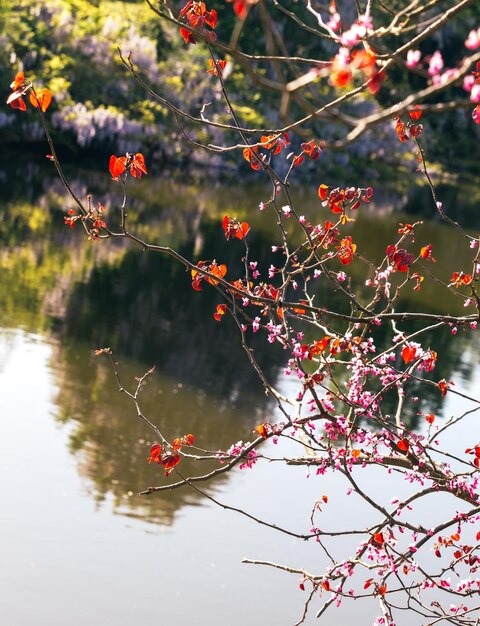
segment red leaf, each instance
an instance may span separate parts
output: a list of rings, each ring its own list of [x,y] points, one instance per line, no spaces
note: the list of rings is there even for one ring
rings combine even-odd
[[[425,420],[430,424],[432,424],[434,422],[435,418],[434,414],[430,414],[425,416]]]
[[[196,44],[196,41],[192,32],[183,27],[180,28],[180,33],[182,36],[186,44]]]
[[[472,113],[472,117],[476,124],[480,124],[480,105],[477,105],[473,111]]]
[[[170,454],[165,456],[164,456],[161,462],[165,470],[170,470],[170,471],[179,463],[181,459],[179,454]]]
[[[162,447],[158,444],[156,444],[151,447],[150,451],[150,455],[148,458],[148,462],[150,463],[154,462],[158,464],[162,463],[161,455],[162,457]]]
[[[24,101],[22,97],[24,93],[24,89],[20,89],[10,94],[6,102],[8,104],[14,109],[18,109],[24,111],[26,110],[26,106]]]
[[[324,201],[327,196],[328,191],[329,187],[327,185],[323,184],[321,184],[318,189],[318,194],[321,200]]]
[[[112,178],[116,179],[122,174],[123,174],[126,168],[126,157],[123,156],[118,159],[115,155],[111,155],[109,163],[109,170],[111,174]]]
[[[323,588],[325,591],[329,591],[330,589],[330,584],[328,580],[323,580],[321,584]]]
[[[401,439],[397,444],[398,449],[402,451],[403,452],[407,452],[409,448],[409,444],[410,445],[408,440],[404,438],[405,439]]]
[[[405,131],[405,126],[403,122],[398,118],[396,123],[395,130],[401,142],[406,142],[410,139],[409,138]]]
[[[29,98],[31,103],[34,108],[40,108],[45,113],[50,105],[52,98],[52,92],[48,89],[44,88],[35,92],[30,92]]]
[[[216,321],[220,322],[222,318],[222,317],[226,312],[227,308],[226,304],[218,304],[216,307],[216,311],[213,316]]]
[[[138,178],[140,180],[143,174],[147,174],[147,169],[146,169],[144,157],[142,153],[136,153],[131,159],[129,167],[131,175]]]
[[[419,105],[415,105],[415,109],[408,111],[409,116],[412,120],[417,121],[421,118],[423,112],[421,106]]]
[[[374,534],[373,537],[374,542],[380,546],[381,547],[383,546],[384,542],[384,538],[383,533],[379,532]]]
[[[402,357],[406,365],[410,362],[415,358],[416,354],[416,348],[411,346],[405,346],[402,351]]]

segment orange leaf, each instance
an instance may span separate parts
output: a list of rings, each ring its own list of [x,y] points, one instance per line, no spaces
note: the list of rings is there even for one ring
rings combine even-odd
[[[10,85],[10,88],[14,91],[18,90],[23,84],[25,78],[24,73],[23,71],[19,71],[15,76],[13,81]]]
[[[48,89],[44,88],[35,92],[30,92],[29,99],[31,103],[34,108],[40,108],[44,113],[48,108],[52,100],[52,92]]]
[[[361,450],[359,449],[353,449],[351,453],[354,458],[359,458],[361,454]]]

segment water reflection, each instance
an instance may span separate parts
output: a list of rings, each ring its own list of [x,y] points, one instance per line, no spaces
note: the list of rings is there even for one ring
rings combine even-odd
[[[192,431],[204,447],[216,450],[228,446],[233,441],[250,438],[253,425],[267,418],[271,409],[261,387],[236,338],[237,330],[228,318],[218,325],[212,316],[219,298],[212,288],[196,294],[190,287],[189,276],[181,266],[160,255],[146,254],[120,243],[86,241],[81,232],[71,231],[63,225],[63,213],[69,205],[57,180],[45,174],[45,167],[39,160],[20,168],[13,159],[0,173],[9,184],[2,187],[0,231],[0,326],[46,332],[54,341],[52,369],[56,379],[58,420],[73,425],[69,445],[97,500],[112,494],[115,511],[170,525],[180,507],[198,501],[196,496],[180,490],[146,499],[133,494],[163,479],[158,467],[146,464],[151,435],[136,419],[131,406],[117,391],[109,364],[92,356],[94,347],[111,346],[119,359],[127,382],[155,364],[158,369],[144,391],[145,412],[171,438]],[[225,242],[219,220],[226,213],[248,218],[252,226],[251,258],[258,260],[260,270],[266,275],[270,245],[270,216],[254,210],[262,196],[253,186],[234,194],[230,188],[202,184],[201,191],[190,179],[187,184],[173,178],[160,180],[145,179],[131,187],[132,204],[129,219],[140,234],[153,241],[178,247],[187,257],[222,259],[234,277],[240,274],[238,241]],[[461,332],[454,338],[448,329],[424,335],[424,345],[433,347],[440,356],[434,376],[449,380],[455,370],[468,378],[473,364],[463,357],[473,335]],[[373,213],[350,226],[359,250],[368,247],[379,260],[384,254],[384,243],[395,236],[399,222],[413,219],[392,213],[379,216]],[[418,230],[419,246],[430,242],[440,252],[435,272],[446,276],[451,254],[456,256],[460,267],[467,263],[468,255],[446,227],[428,221]],[[106,205],[111,220],[120,201],[120,189],[105,175],[77,173],[73,185],[83,197],[89,191]],[[440,311],[445,308],[462,312],[462,303],[439,294],[427,280],[419,292],[407,291],[399,305],[412,310]],[[405,421],[415,426],[419,411],[440,413],[442,401],[437,389],[411,385],[406,394],[420,397],[417,404],[406,403]],[[252,337],[252,346],[260,365],[271,380],[278,379],[286,358],[284,350],[264,350],[261,335]],[[318,290],[317,299],[335,309],[345,305],[334,292]],[[373,332],[378,349],[390,343],[393,329],[386,325]],[[361,263],[352,265],[353,278],[362,293],[367,272]],[[397,398],[393,393],[385,398],[385,410],[393,413]],[[186,473],[200,471],[184,462]],[[311,202],[311,212],[320,210]]]
[[[59,344],[54,347],[52,366],[59,392],[55,399],[58,410],[57,416],[60,421],[74,425],[70,438],[70,450],[77,454],[80,473],[89,479],[95,499],[100,502],[110,493],[113,497],[113,507],[116,512],[132,515],[139,515],[144,519],[171,525],[175,515],[184,505],[198,502],[198,496],[186,490],[178,490],[153,497],[142,497],[137,495],[143,488],[168,482],[158,465],[146,463],[153,434],[137,418],[132,406],[123,394],[119,394],[109,363],[92,356],[92,351],[84,344],[73,343],[67,346]],[[159,371],[150,378],[141,394],[143,411],[170,440],[184,433],[194,432],[199,445],[211,446],[213,450],[224,449],[237,439],[250,437],[259,407],[250,413],[210,395],[204,389],[183,383]],[[125,358],[120,358],[120,367],[125,385],[130,388],[135,386],[134,377],[143,373],[144,363]],[[202,462],[201,467],[187,459],[182,462],[182,469],[187,475],[214,468],[210,462]],[[206,487],[210,490],[219,488],[221,483]]]

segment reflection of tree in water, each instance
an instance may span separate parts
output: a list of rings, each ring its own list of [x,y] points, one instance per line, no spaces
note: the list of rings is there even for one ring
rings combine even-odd
[[[56,401],[59,408],[58,419],[74,426],[70,439],[71,450],[78,454],[80,470],[93,484],[95,498],[100,502],[111,494],[115,511],[165,524],[171,524],[178,509],[187,504],[200,503],[200,497],[194,492],[183,489],[147,496],[137,496],[138,492],[147,487],[175,481],[175,473],[165,479],[161,466],[146,463],[154,436],[137,417],[133,406],[124,395],[119,393],[110,365],[106,359],[93,357],[91,349],[83,344],[59,345],[55,349],[52,365],[59,389]],[[180,383],[162,374],[154,373],[142,392],[142,407],[145,413],[169,439],[183,434],[194,433],[198,446],[214,450],[225,449],[238,439],[251,440],[256,421],[254,413],[239,409],[233,402],[228,406],[201,389]],[[131,389],[135,384],[134,377],[143,373],[145,364],[121,358],[119,363],[125,385]],[[217,461],[195,462],[184,459],[178,469],[186,476],[205,472],[219,466]],[[201,487],[209,493],[228,477],[226,475],[212,483],[204,483]]]
[[[160,371],[173,378],[208,390],[228,403],[234,399],[240,404],[250,406],[255,414],[261,413],[263,389],[240,344],[239,331],[227,315],[220,324],[213,319],[216,305],[220,300],[216,290],[206,283],[202,293],[192,291],[190,274],[177,262],[157,254],[140,254],[137,249],[127,252],[118,264],[101,264],[93,270],[88,283],[78,283],[70,296],[66,316],[66,334],[89,341],[96,346],[110,345],[114,351],[133,356],[148,365],[156,364]],[[205,224],[202,229],[202,238],[210,259],[216,259],[227,264],[229,269],[228,278],[234,279],[241,275],[239,260],[241,248],[235,246],[235,242],[226,242],[219,222]],[[258,362],[269,379],[275,381],[279,368],[286,359],[285,352],[275,346],[265,346],[265,336],[251,334],[251,344]],[[188,259],[192,251],[187,245],[182,251]]]
[[[132,406],[116,390],[113,374],[105,362],[91,359],[92,348],[110,345],[127,369],[126,379],[131,380],[156,363],[158,372],[145,389],[146,411],[170,437],[193,431],[200,446],[222,448],[241,438],[250,439],[253,425],[269,417],[264,392],[238,341],[237,330],[227,315],[219,325],[212,316],[220,297],[210,285],[200,294],[190,289],[190,274],[171,259],[109,242],[89,242],[63,226],[63,190],[46,175],[43,166],[31,165],[14,175],[8,174],[2,195],[0,237],[3,249],[0,261],[2,276],[0,299],[7,324],[25,325],[35,330],[55,327],[61,333],[55,370],[60,382],[59,406],[62,421],[75,420],[71,449],[81,450],[82,471],[91,479],[99,500],[112,493],[116,510],[169,523],[178,507],[198,500],[194,494],[179,491],[147,498],[126,495],[162,481],[161,469],[146,464],[150,435],[136,419]],[[131,186],[132,208],[129,218],[142,237],[159,243],[176,245],[189,258],[215,259],[228,265],[230,281],[241,275],[242,242],[225,240],[218,215],[238,215],[259,203],[248,194],[204,187],[201,195],[195,185],[148,178]],[[450,380],[456,371],[468,378],[472,366],[461,357],[471,334],[452,336],[449,329],[423,337],[421,344],[437,351],[439,359],[431,378]],[[360,251],[395,234],[400,215],[357,221],[351,231]],[[268,273],[266,253],[271,247],[268,211],[245,218],[253,225],[249,240],[252,260],[257,260],[263,277]],[[407,389],[408,396],[419,396],[418,404],[405,403],[404,421],[414,426],[418,411],[440,413],[442,399],[437,388],[418,384]],[[422,227],[417,246],[429,242],[441,252],[434,271],[443,277],[451,230],[430,222]],[[273,383],[287,355],[266,345],[260,332],[251,337],[254,354]],[[425,281],[419,294],[412,292],[397,306],[406,310],[422,309],[437,312],[447,305]],[[107,219],[114,219],[120,189],[106,175],[90,177],[87,189],[110,207]],[[316,301],[338,311],[349,310],[339,294],[320,286]],[[378,351],[391,340],[392,327],[386,324],[373,330]],[[360,263],[352,264],[353,277],[362,293],[365,277]],[[397,400],[395,392],[384,396],[384,412],[394,414]],[[181,465],[187,474],[203,472],[208,465],[190,467],[186,461]],[[72,335],[82,344],[67,349]],[[304,341],[320,339],[309,329]],[[384,256],[383,243],[373,255]],[[455,253],[460,268],[467,261]],[[130,355],[138,360],[135,366],[128,363]],[[10,182],[21,181],[21,187]]]

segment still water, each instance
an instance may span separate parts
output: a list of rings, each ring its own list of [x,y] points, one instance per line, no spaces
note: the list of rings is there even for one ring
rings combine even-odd
[[[119,394],[107,363],[93,356],[94,348],[107,345],[114,349],[126,384],[155,364],[157,369],[143,392],[145,413],[172,437],[192,431],[205,448],[221,449],[240,439],[250,440],[253,428],[274,413],[232,334],[233,327],[213,321],[216,294],[192,292],[185,270],[165,259],[143,254],[127,246],[87,241],[63,225],[63,213],[68,204],[55,179],[46,175],[42,165],[34,159],[21,173],[26,184],[3,186],[0,204],[0,416],[0,492],[3,504],[0,520],[0,622],[9,626],[90,626],[174,623],[180,626],[201,623],[291,626],[301,615],[304,596],[298,586],[299,578],[277,570],[240,563],[243,557],[272,561],[319,573],[326,564],[318,547],[271,531],[183,489],[142,498],[140,489],[163,482],[158,468],[146,463],[152,436],[137,420],[125,397]],[[133,188],[132,224],[148,239],[175,245],[186,253],[234,262],[233,248],[218,235],[224,212],[249,220],[260,266],[265,262],[261,252],[269,244],[269,217],[256,210],[265,190],[250,186],[248,191],[178,182],[173,178],[154,181],[145,180]],[[258,462],[254,469],[237,471],[204,488],[208,495],[300,532],[308,532],[311,507],[325,493],[333,503],[322,519],[325,527],[336,528],[354,515],[367,525],[373,518],[342,491],[330,476],[305,478],[305,469]],[[454,379],[458,388],[478,397],[478,350],[473,334],[455,339],[445,334],[432,339],[438,352],[449,356],[439,363],[439,378]],[[376,245],[380,256],[388,230],[414,218],[391,213],[387,195],[356,229],[354,241]],[[107,173],[103,178],[82,173],[75,183],[78,192],[91,192],[112,211],[119,196]],[[462,259],[459,245],[441,223],[425,221],[424,234],[434,247]],[[351,602],[334,615],[337,624],[366,623],[377,613],[371,605]],[[256,351],[264,371],[286,389],[290,383],[282,378],[283,353],[263,353],[260,340]],[[448,396],[443,407],[434,395],[420,398],[422,408],[448,416],[464,408],[454,396]],[[438,301],[429,287],[412,297],[411,307],[436,309],[453,304]],[[378,492],[385,483],[381,472],[370,474],[368,488]],[[338,548],[337,559],[346,558],[354,545],[345,540]],[[5,166],[1,174],[6,181],[21,180]],[[448,255],[438,259],[438,271],[447,270]],[[473,429],[477,421],[475,413],[461,428]],[[193,473],[200,469],[185,462],[183,470]],[[405,494],[405,484],[388,485]],[[437,512],[443,505],[440,496],[436,501]],[[421,514],[435,517],[433,508]],[[416,624],[406,616],[403,625]]]

